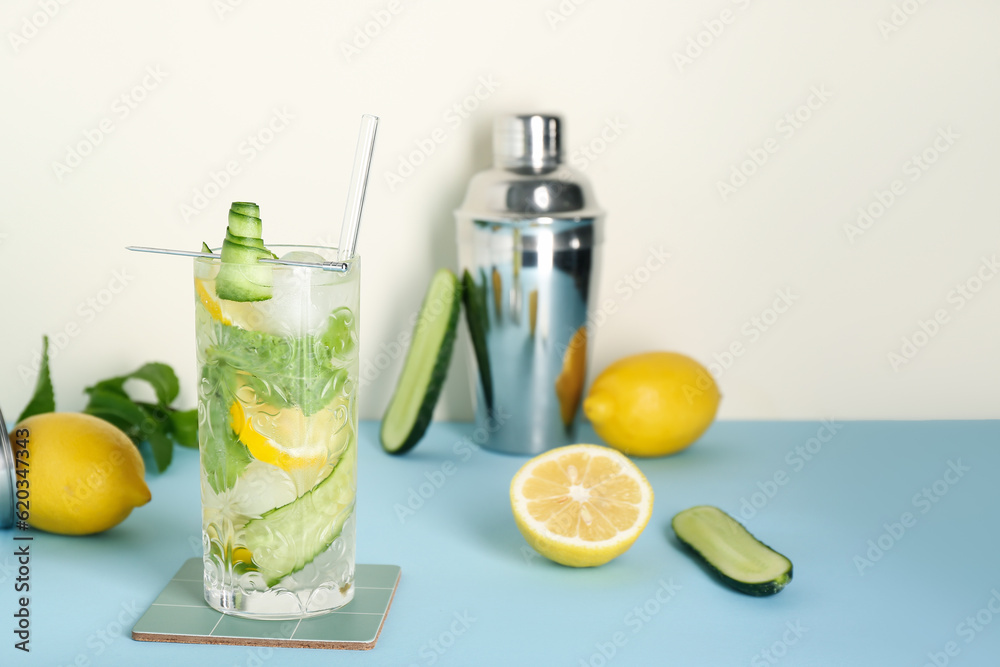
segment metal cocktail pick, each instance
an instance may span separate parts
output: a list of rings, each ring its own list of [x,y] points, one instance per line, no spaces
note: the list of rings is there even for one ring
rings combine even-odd
[[[258,259],[259,262],[274,264],[318,268],[329,271],[348,272],[349,266],[348,261],[354,256],[356,247],[365,193],[369,174],[378,122],[378,116],[367,114],[362,116],[361,130],[359,135],[352,175],[338,249],[338,261],[318,263],[276,259]],[[221,258],[218,253],[134,246],[127,246],[126,249],[132,251],[190,257]]]

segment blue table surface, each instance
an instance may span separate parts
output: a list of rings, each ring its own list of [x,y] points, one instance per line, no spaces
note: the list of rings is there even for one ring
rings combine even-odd
[[[654,513],[646,530],[628,553],[600,568],[572,569],[552,563],[528,550],[512,519],[508,496],[509,480],[525,460],[471,446],[472,424],[435,423],[417,448],[403,457],[389,457],[378,448],[376,423],[363,423],[359,443],[358,562],[400,564],[401,582],[377,647],[368,652],[142,643],[129,638],[132,625],[186,559],[200,554],[200,508],[196,451],[180,450],[167,473],[148,475],[153,501],[106,534],[77,539],[31,531],[31,653],[14,650],[15,576],[14,531],[0,532],[1,665],[399,665],[752,665],[1000,665],[1000,531],[988,512],[1000,506],[1000,421],[926,422],[720,422],[689,450],[668,458],[636,460],[656,492]],[[744,522],[753,533],[794,561],[794,580],[780,595],[750,598],[721,586],[679,548],[669,525],[674,513],[696,504],[715,504]],[[579,440],[599,442],[586,425]]]

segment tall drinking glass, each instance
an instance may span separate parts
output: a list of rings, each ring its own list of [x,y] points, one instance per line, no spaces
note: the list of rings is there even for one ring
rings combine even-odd
[[[198,406],[202,496],[205,598],[212,607],[228,614],[261,619],[291,619],[321,614],[345,605],[354,595],[360,256],[352,258],[345,273],[314,268],[259,263],[252,266],[224,263],[219,259],[199,258],[194,261],[198,386]],[[219,299],[215,281],[221,271],[242,273],[241,278],[270,287],[270,299],[244,302]],[[271,246],[283,259],[310,262],[338,261],[336,248]]]

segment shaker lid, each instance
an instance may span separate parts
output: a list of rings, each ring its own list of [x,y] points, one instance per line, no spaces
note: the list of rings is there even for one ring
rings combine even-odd
[[[2,412],[0,410],[0,529],[12,528],[14,522],[15,508],[15,483],[14,460],[13,451]]]
[[[497,166],[508,169],[539,171],[554,169],[558,166],[562,159],[561,135],[560,130],[561,121],[558,116],[545,114],[499,116],[494,122],[494,156]]]

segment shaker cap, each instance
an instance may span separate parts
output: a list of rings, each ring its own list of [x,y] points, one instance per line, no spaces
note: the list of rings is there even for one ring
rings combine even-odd
[[[499,116],[494,122],[494,158],[497,166],[508,169],[537,171],[555,169],[562,161],[562,151],[560,127],[561,121],[559,116],[544,114]]]
[[[0,410],[0,529],[12,528],[14,522],[15,510],[15,478],[13,449],[7,432],[3,415]]]

